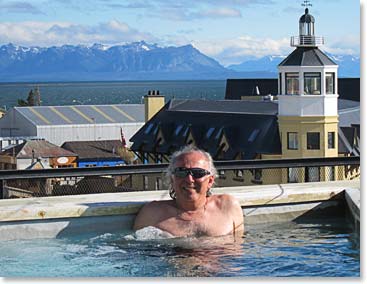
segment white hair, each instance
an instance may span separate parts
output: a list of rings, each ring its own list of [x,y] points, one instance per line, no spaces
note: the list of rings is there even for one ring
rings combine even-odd
[[[172,154],[170,162],[165,175],[165,184],[167,185],[171,198],[174,199],[176,198],[174,188],[173,190],[172,181],[172,176],[175,169],[176,162],[184,155],[195,152],[198,152],[202,154],[205,158],[208,163],[209,167],[208,171],[215,177],[217,177],[217,169],[215,168],[213,159],[211,155],[207,152],[203,150],[191,145],[187,145]],[[210,190],[208,190],[207,195],[210,196],[211,194]]]

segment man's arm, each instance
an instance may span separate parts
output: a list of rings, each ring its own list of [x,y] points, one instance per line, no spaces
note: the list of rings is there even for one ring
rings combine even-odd
[[[233,215],[233,234],[235,234],[235,232],[243,232],[244,230],[244,220],[243,211],[241,206],[239,202],[236,198],[232,197],[232,209],[231,211]]]
[[[227,194],[223,194],[222,197],[224,205],[221,210],[225,210],[227,215],[232,219],[233,227],[233,233],[238,232],[243,232],[244,230],[244,220],[243,211],[241,206],[239,202],[236,198],[232,196]]]
[[[134,221],[133,230],[136,230],[135,231],[148,226],[152,226],[156,225],[159,219],[159,213],[160,211],[157,205],[158,203],[157,201],[153,201],[144,205],[139,211]]]

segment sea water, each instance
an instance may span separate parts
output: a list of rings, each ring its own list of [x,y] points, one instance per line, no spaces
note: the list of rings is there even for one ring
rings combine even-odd
[[[344,218],[336,219],[316,220],[305,223],[296,223],[292,222],[273,224],[247,226],[245,234],[240,236],[176,238],[166,233],[149,228],[136,233],[130,232],[108,233],[92,236],[75,236],[70,238],[8,241],[0,243],[0,277],[347,277],[360,277],[360,255],[359,236]]]
[[[224,99],[226,82],[225,80],[200,80],[196,81],[134,81],[112,82],[70,82],[28,83],[0,83],[0,107],[9,109],[11,107],[16,106],[19,99],[26,100],[30,91],[38,87],[41,95],[41,104],[46,106],[49,105],[74,105],[97,104],[111,104],[142,103],[142,97],[148,94],[148,90],[159,90],[160,94],[165,96],[167,101],[172,98],[181,99],[200,99],[217,100]]]

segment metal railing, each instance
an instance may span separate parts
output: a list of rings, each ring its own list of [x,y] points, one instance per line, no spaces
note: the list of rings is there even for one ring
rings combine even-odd
[[[164,175],[168,164],[142,164],[111,167],[71,168],[23,170],[0,170],[0,198],[13,198],[36,197],[83,194],[117,192],[125,192],[149,190],[166,190],[167,188],[164,182]],[[339,157],[337,158],[318,158],[263,160],[242,160],[220,161],[214,162],[219,174],[215,182],[217,187],[237,186],[263,184],[274,184],[296,182],[324,181],[353,179],[360,178],[360,157]]]
[[[324,43],[324,39],[325,38],[321,37],[303,35],[301,36],[293,36],[292,35],[290,44],[292,47],[303,46],[314,46],[323,45]]]

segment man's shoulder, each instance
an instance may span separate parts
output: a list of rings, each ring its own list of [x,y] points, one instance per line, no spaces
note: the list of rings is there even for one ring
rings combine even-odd
[[[143,208],[146,209],[160,209],[172,206],[173,200],[154,200],[145,204]]]
[[[216,194],[211,196],[214,197],[212,198],[222,201],[227,201],[231,202],[233,201],[237,201],[237,200],[233,195],[227,194]]]
[[[238,200],[233,196],[229,194],[219,194],[215,195],[212,195],[213,201],[220,207],[225,207],[240,206],[240,204]]]

